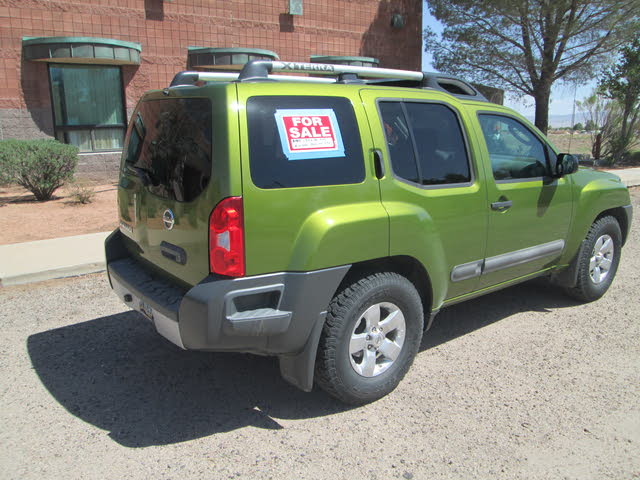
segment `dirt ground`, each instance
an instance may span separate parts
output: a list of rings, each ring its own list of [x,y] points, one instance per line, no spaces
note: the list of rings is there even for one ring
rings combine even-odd
[[[116,197],[117,187],[113,184],[93,185],[95,195],[91,203],[83,204],[76,202],[70,192],[70,188],[64,187],[55,192],[54,200],[46,202],[37,202],[31,193],[20,187],[14,186],[0,187],[0,245],[114,230],[117,225],[117,208]]]
[[[591,154],[591,138],[590,134],[572,133],[563,133],[549,132],[547,137],[560,151],[575,154]]]
[[[591,155],[592,143],[591,135],[587,133],[581,133],[565,131],[550,131],[546,137],[556,146],[560,152],[576,154],[582,154]],[[631,149],[635,154],[623,160],[618,161],[612,166],[606,168],[612,169],[638,167],[640,166],[640,144],[636,144]]]

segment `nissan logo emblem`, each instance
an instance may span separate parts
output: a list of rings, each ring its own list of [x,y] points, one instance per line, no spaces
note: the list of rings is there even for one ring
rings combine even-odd
[[[164,226],[167,230],[171,230],[174,227],[175,223],[174,215],[170,208],[164,211],[162,218]]]

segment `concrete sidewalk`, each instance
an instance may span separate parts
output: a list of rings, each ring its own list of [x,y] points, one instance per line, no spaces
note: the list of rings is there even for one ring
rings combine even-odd
[[[628,187],[636,186],[640,185],[640,167],[635,168],[631,168],[614,170],[606,170],[620,177],[623,183]]]
[[[105,238],[112,232],[98,233],[14,244],[0,246],[0,286],[15,285],[97,272],[105,270],[104,245]]]
[[[104,241],[111,232],[98,233],[0,246],[0,286],[5,286],[29,283],[45,280],[97,272],[105,270],[104,247]],[[609,170],[619,176],[624,184],[629,187],[640,185],[640,168]]]

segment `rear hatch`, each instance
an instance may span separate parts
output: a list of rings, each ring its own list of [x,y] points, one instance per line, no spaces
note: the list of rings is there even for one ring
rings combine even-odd
[[[210,212],[221,199],[233,195],[241,195],[239,156],[237,150],[237,115],[228,115],[227,106],[232,104],[236,97],[236,87],[227,83],[200,87],[181,87],[147,93],[141,100],[132,115],[127,134],[121,168],[118,195],[120,230],[127,237],[126,244],[129,252],[159,274],[174,278],[187,285],[194,285],[209,274],[208,234]]]

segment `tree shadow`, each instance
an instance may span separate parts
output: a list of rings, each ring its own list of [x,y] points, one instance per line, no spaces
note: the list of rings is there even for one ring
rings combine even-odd
[[[303,419],[336,414],[350,409],[319,390],[305,393],[286,383],[279,374],[277,359],[234,353],[214,353],[182,351],[158,335],[152,325],[135,312],[129,311],[31,335],[26,342],[34,369],[45,387],[62,406],[78,418],[107,431],[112,439],[123,446],[140,447],[177,443],[249,426],[268,429],[283,429],[276,419]],[[518,286],[445,309],[437,318],[431,330],[425,334],[421,350],[429,349],[520,312],[529,311],[547,311],[552,308],[576,305],[545,283],[531,282]]]
[[[281,33],[290,33],[295,31],[294,16],[286,13],[279,14],[279,27]]]
[[[0,193],[0,205],[13,204],[29,204],[33,203],[40,204],[45,203],[51,201],[59,200],[63,197],[57,195],[53,195],[49,200],[37,200],[34,195],[29,193],[19,194],[14,195],[12,194],[6,194]]]
[[[420,54],[422,47],[422,30],[420,2],[416,2],[412,0],[396,0],[388,2],[379,2],[378,10],[367,31],[363,34],[359,51],[359,55],[380,59],[380,66],[388,68],[400,68],[412,70],[421,70]],[[394,17],[401,18],[401,25],[393,22]]]
[[[163,0],[144,0],[145,19],[147,20],[162,21],[164,18],[164,4]]]
[[[22,138],[27,139],[51,137],[55,136],[53,120],[53,114],[51,100],[51,94],[49,88],[49,75],[46,63],[40,62],[28,61],[22,55],[21,59],[20,82],[26,109],[33,122],[33,125],[40,131],[37,132],[30,128],[25,129],[23,133],[17,135],[13,138]]]

